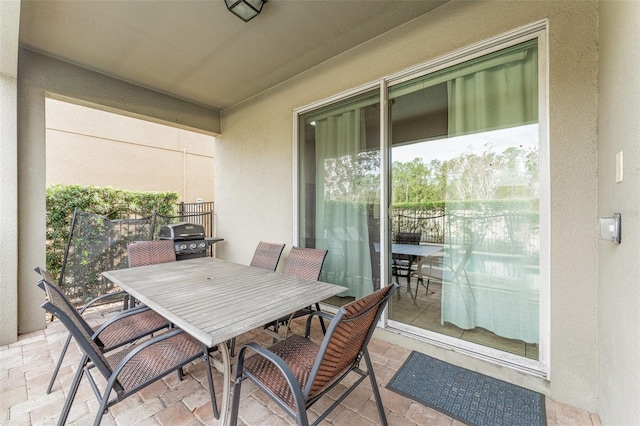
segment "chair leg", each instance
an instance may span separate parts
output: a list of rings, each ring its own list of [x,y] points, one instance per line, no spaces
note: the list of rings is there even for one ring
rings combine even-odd
[[[60,356],[55,367],[46,392],[48,394],[50,394],[56,378],[67,350],[71,340],[72,336],[69,334],[61,352]]]
[[[105,390],[105,392],[100,401],[100,403],[96,417],[94,421],[94,426],[99,426],[101,422],[103,416],[107,409],[107,406],[109,401],[109,397],[111,392],[111,388],[107,387]]]
[[[58,421],[58,426],[62,426],[65,424],[69,414],[71,406],[76,395],[84,372],[84,368],[88,362],[88,358],[85,354],[82,357],[70,389]]]
[[[207,374],[209,386],[210,395],[212,403],[213,414],[215,419],[220,419],[220,414],[218,409],[216,400],[215,395],[214,385],[210,362],[209,361],[209,356],[208,352],[205,347],[203,358],[205,364],[207,369]]]
[[[326,333],[326,327],[323,318],[320,316],[318,316],[323,334],[324,336]],[[320,308],[319,303],[316,303],[316,310],[320,312]]]
[[[233,393],[231,407],[231,412],[229,418],[229,424],[232,426],[236,426],[237,424],[240,397],[242,380],[241,375],[243,366],[241,362],[241,366],[236,366],[237,373],[234,382]]]
[[[370,378],[372,390],[381,422],[381,426],[388,426],[386,415],[384,409],[379,391],[377,382],[375,376],[372,363],[368,353],[368,349],[364,349],[363,355],[367,367],[367,371]]]
[[[423,278],[419,277],[418,279],[417,277],[417,282],[415,291],[415,295],[414,299],[417,298],[418,289],[419,285],[422,285],[426,290],[426,295],[428,295],[430,291],[429,289],[430,279],[431,278],[427,278],[427,283],[425,287]],[[434,291],[431,291],[431,293],[434,293]]]

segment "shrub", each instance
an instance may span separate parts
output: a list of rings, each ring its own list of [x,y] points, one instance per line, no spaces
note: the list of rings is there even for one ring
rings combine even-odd
[[[154,211],[160,214],[169,216],[176,215],[179,194],[175,192],[141,192],[102,187],[75,185],[52,185],[47,187],[46,194],[46,222],[47,226],[46,237],[47,242],[46,255],[46,268],[54,277],[58,277],[61,269],[74,211],[76,209],[101,215],[111,220],[151,216]]]

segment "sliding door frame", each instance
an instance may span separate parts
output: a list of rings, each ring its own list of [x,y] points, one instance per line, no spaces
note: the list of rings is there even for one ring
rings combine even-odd
[[[390,158],[388,88],[412,79],[533,39],[538,39],[538,142],[540,198],[540,254],[539,318],[540,336],[538,360],[529,359],[502,351],[411,326],[388,319],[388,311],[382,316],[379,326],[431,344],[512,368],[539,377],[550,379],[550,179],[548,93],[548,24],[545,19],[513,30],[458,50],[375,81],[320,101],[293,110],[293,239],[300,244],[299,221],[300,210],[299,185],[299,116],[310,111],[341,101],[365,92],[378,89],[380,93],[380,198],[380,237],[380,249],[381,281],[390,282],[390,205],[391,201],[390,178]]]

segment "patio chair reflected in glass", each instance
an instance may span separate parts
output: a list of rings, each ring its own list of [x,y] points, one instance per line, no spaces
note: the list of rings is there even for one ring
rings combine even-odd
[[[411,292],[410,282],[411,278],[413,265],[416,262],[417,256],[412,255],[398,254],[392,254],[392,274],[395,278],[397,283],[399,284],[399,277],[403,277],[407,279],[407,291]],[[420,245],[421,233],[399,232],[394,235],[393,242],[397,244],[403,244]]]
[[[96,304],[100,299],[108,297],[113,298],[114,292],[92,300],[79,310],[74,310],[78,315],[78,324],[84,328],[89,335],[97,334],[101,337],[96,343],[103,352],[110,351],[133,342],[164,329],[169,328],[169,322],[161,316],[146,307],[140,307],[123,311],[106,321],[101,325],[94,329],[83,319],[82,314],[90,307]],[[69,333],[51,377],[46,393],[50,393],[52,389],[73,335]],[[56,289],[71,307],[72,305],[64,295],[49,272],[38,267],[34,270],[41,275],[42,280],[37,285],[45,291],[45,282]],[[127,296],[123,290],[122,295]]]
[[[419,261],[416,273],[418,283],[416,286],[414,300],[417,296],[419,284],[426,288],[426,294],[430,294],[429,285],[431,278],[445,285],[463,286],[467,289],[472,300],[474,300],[471,283],[467,274],[466,267],[479,241],[473,241],[468,245],[458,263],[455,267],[450,264],[450,261],[446,260],[446,255],[442,252],[438,252],[426,258],[422,257]],[[464,274],[465,282],[459,281]],[[427,286],[424,285],[424,278],[427,278]]]
[[[329,251],[323,249],[305,248],[293,246],[287,259],[283,272],[286,275],[318,282],[322,268],[328,252]],[[320,311],[319,303],[316,303],[314,308],[310,306],[297,311],[289,316],[281,318],[265,326],[268,330],[270,326],[274,338],[274,342],[283,338],[279,334],[279,329],[281,325],[285,325],[288,333],[289,322],[293,319],[308,315],[316,311]],[[323,333],[326,333],[326,326],[321,316],[318,317]]]
[[[254,253],[250,266],[268,270],[275,271],[279,262],[282,252],[286,244],[277,244],[260,241]]]
[[[300,425],[308,425],[307,410],[314,404],[339,384],[352,372],[360,376],[357,380],[349,379],[347,389],[322,413],[318,417],[313,424],[318,424],[334,409],[368,376],[382,426],[388,424],[367,346],[382,312],[389,299],[398,288],[398,284],[392,284],[341,307],[334,316],[323,312],[315,312],[307,318],[305,336],[293,335],[267,349],[256,343],[250,343],[242,346],[237,359],[230,424],[236,426],[241,402],[240,398],[242,382],[248,379],[263,391]],[[309,339],[311,320],[316,315],[332,319],[320,345]],[[367,369],[363,371],[359,365],[363,358]],[[250,358],[247,352],[256,352]]]
[[[422,256],[418,258],[416,270],[411,274],[417,278],[417,283],[416,285],[414,299],[417,298],[419,286],[423,286],[426,291],[425,295],[436,293],[428,288],[432,281],[442,282],[445,267],[447,266],[444,261],[444,255],[442,252],[438,252],[426,257]]]
[[[99,425],[105,412],[109,407],[135,393],[165,376],[198,359],[203,360],[206,364],[210,395],[214,416],[219,417],[207,347],[179,329],[174,329],[148,339],[141,340],[116,351],[106,352],[102,343],[103,334],[101,329],[94,332],[86,323],[57,286],[43,279],[41,283],[47,294],[48,300],[41,306],[58,318],[67,328],[78,344],[83,354],[58,421],[58,425],[63,425],[67,419],[82,378],[85,373],[99,402],[94,426]],[[95,368],[106,382],[104,389],[100,390],[103,380],[96,381],[91,373]],[[126,311],[112,321],[116,322],[129,313]],[[112,391],[115,391],[115,398],[110,398]]]

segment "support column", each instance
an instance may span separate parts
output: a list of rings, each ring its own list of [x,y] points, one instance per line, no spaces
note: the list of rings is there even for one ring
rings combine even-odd
[[[20,0],[1,0],[0,5],[0,201],[0,247],[2,254],[0,261],[0,345],[5,345],[16,341],[18,333],[18,286],[17,282],[18,252],[17,244],[18,238],[17,170],[17,68],[20,10]]]

